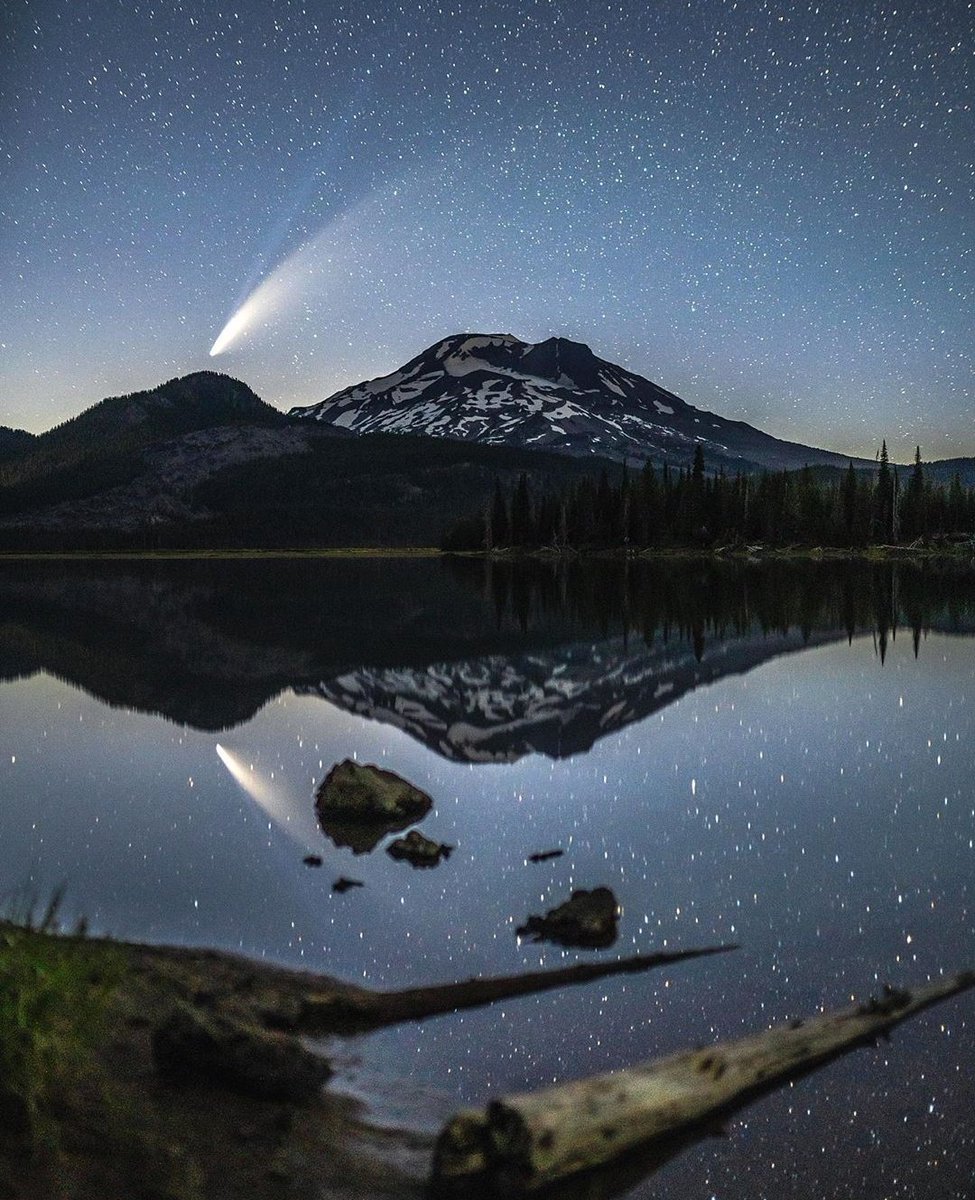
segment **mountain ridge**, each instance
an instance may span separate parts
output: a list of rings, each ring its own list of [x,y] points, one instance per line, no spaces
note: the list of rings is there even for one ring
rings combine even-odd
[[[315,405],[291,407],[287,416],[297,420],[311,420],[359,433],[407,433],[541,449],[583,458],[593,454],[635,465],[648,461],[690,464],[699,445],[711,465],[751,471],[758,469],[796,469],[809,465],[870,467],[869,460],[778,439],[742,421],[734,421],[695,407],[646,378],[597,356],[586,344],[558,337],[531,344],[509,334],[458,333],[438,341],[391,373],[343,389]]]
[[[262,400],[244,382],[210,370],[191,373],[143,391],[107,398],[41,435],[0,428],[0,548],[11,550],[189,546],[392,545],[438,544],[458,512],[482,510],[500,485],[510,492],[523,472],[536,490],[560,492],[602,471],[614,477],[623,462],[638,465],[637,443],[648,461],[683,465],[698,446],[704,450],[709,470],[759,471],[761,451],[831,458],[814,469],[839,477],[852,463],[867,471],[876,463],[775,440],[747,425],[708,414],[652,383],[599,358],[585,344],[557,337],[532,345],[512,335],[456,335],[440,340],[393,373],[344,390],[327,402],[286,415]],[[925,478],[950,484],[956,472],[965,486],[975,483],[975,458],[925,463]],[[642,436],[657,428],[656,441]],[[728,451],[735,437],[738,457]]]

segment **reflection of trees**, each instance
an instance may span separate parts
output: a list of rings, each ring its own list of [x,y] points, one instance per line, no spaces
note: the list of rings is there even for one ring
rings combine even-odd
[[[749,633],[782,634],[798,631],[807,639],[815,630],[844,629],[851,640],[857,634],[874,633],[881,657],[900,628],[910,629],[916,650],[928,629],[959,632],[975,630],[975,593],[972,573],[967,569],[857,561],[729,563],[673,560],[491,560],[447,559],[444,569],[490,599],[497,629],[515,628],[524,633],[546,624],[556,615],[585,633],[602,639],[616,634],[642,636],[646,642],[680,640],[692,645],[700,658],[709,639],[742,636]]]

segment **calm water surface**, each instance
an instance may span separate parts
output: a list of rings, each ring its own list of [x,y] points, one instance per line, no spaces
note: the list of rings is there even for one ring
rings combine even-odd
[[[956,572],[839,566],[531,566],[374,561],[0,566],[0,891],[67,889],[66,912],[119,937],[224,947],[386,988],[671,948],[739,942],[737,953],[402,1028],[330,1049],[344,1064],[340,1085],[371,1100],[378,1119],[432,1130],[461,1103],[611,1068],[770,1024],[975,963],[972,875],[975,864],[975,577]],[[969,995],[920,1017],[880,1049],[863,1051],[747,1109],[724,1140],[693,1147],[631,1193],[643,1197],[972,1197],[975,1171],[975,1020]],[[349,755],[393,769],[431,793],[436,807],[419,827],[457,848],[436,870],[416,871],[376,849],[361,853],[318,828],[312,794],[331,764]],[[608,951],[573,951],[518,940],[515,927],[582,887],[611,886],[622,905],[619,941]],[[341,874],[366,884],[341,896],[330,888]],[[529,865],[528,853],[557,847],[564,857]],[[302,865],[308,852],[325,858],[320,870]]]

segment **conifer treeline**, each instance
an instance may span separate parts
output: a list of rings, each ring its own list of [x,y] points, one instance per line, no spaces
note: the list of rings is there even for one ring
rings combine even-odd
[[[507,495],[498,482],[486,511],[459,520],[442,542],[446,550],[491,550],[509,547],[524,548],[702,547],[748,543],[858,547],[870,544],[905,544],[924,539],[970,534],[975,528],[975,489],[964,489],[957,474],[948,487],[926,479],[918,448],[913,467],[906,474],[890,464],[885,442],[874,473],[850,467],[837,481],[821,477],[808,467],[799,471],[763,472],[760,476],[707,474],[700,446],[690,469],[654,468],[649,462],[637,476],[626,469],[616,484],[604,469],[598,479],[585,478],[565,492],[533,491],[524,473]]]

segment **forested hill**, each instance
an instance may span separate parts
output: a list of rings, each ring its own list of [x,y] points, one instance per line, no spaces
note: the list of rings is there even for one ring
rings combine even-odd
[[[149,447],[194,431],[227,426],[245,426],[269,429],[287,425],[287,419],[242,382],[214,372],[201,372],[166,382],[153,389],[108,398],[43,434],[18,440],[15,449],[0,466],[0,517],[86,499],[136,479],[144,468],[142,452]]]
[[[199,429],[229,424],[282,425],[286,420],[282,414],[259,398],[246,384],[223,374],[205,371],[170,380],[152,389],[104,399],[72,418],[39,435],[25,435],[30,442],[21,441],[15,461],[7,463],[1,480],[9,487],[58,470],[81,459],[93,459],[112,456]]]
[[[541,488],[559,490],[572,486],[592,470],[593,462],[513,448],[388,435],[342,438],[308,423],[264,430],[245,426],[199,431],[123,458],[104,460],[102,471],[117,470],[120,477],[114,485],[42,507],[12,508],[12,489],[0,492],[0,503],[11,505],[0,519],[0,550],[141,549],[216,547],[312,547],[438,545],[459,512],[488,503],[496,482],[507,489],[526,471]],[[80,471],[73,480],[79,492],[91,482],[89,474]],[[616,476],[622,468],[608,463]]]
[[[35,436],[27,431],[0,426],[0,464],[27,453],[35,441]]]

